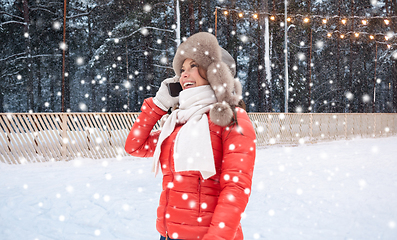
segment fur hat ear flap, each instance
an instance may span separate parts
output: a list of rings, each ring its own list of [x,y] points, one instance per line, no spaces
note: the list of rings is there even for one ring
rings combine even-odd
[[[218,103],[214,104],[214,105],[210,112],[210,117],[211,121],[218,125],[223,127],[229,125],[232,120],[233,116],[233,112],[229,103],[233,104],[235,102],[233,93],[235,86],[234,79],[227,65],[223,62],[213,62],[208,66],[207,71],[207,78],[211,86],[215,93]]]
[[[225,63],[221,62],[213,62],[208,66],[207,71],[207,78],[209,82],[215,93],[216,97],[219,103],[220,102],[225,101],[229,103],[230,98],[232,93],[234,89],[234,79],[232,76],[230,71]]]
[[[220,103],[220,102],[214,104],[212,109],[210,111],[210,120],[217,125],[223,127],[229,125],[232,120],[233,116],[233,112],[229,104],[225,102]]]
[[[235,96],[234,103],[232,104],[237,105],[238,105],[238,104],[242,97],[241,98],[242,94],[242,86],[239,80],[237,79],[235,79],[234,82],[234,98]]]

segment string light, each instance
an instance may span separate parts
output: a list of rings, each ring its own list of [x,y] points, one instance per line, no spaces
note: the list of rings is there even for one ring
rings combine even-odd
[[[320,24],[326,25],[332,19],[341,19],[339,24],[347,25],[351,20],[351,23],[356,23],[352,20],[357,18],[360,24],[361,22],[361,26],[368,26],[370,22],[369,23],[369,19],[380,19],[386,26],[390,26],[393,22],[388,18],[379,16],[369,17],[364,18],[363,16],[327,16],[315,15],[305,16],[301,14],[289,14],[286,20],[290,23],[294,20],[299,21],[299,19],[305,24],[311,22],[315,23],[316,18],[319,18]],[[330,30],[327,34],[328,39],[333,37],[333,33],[337,33],[335,37],[342,39],[346,39],[347,36],[351,35],[352,37],[359,38],[363,34],[369,37],[370,40],[376,40],[376,35],[384,36],[384,41],[389,41],[393,37],[385,33],[378,33],[370,35],[370,33],[365,31],[355,32],[342,32],[334,30]],[[255,20],[259,20],[259,14],[268,14],[270,21],[277,21],[278,15],[282,16],[285,14],[279,13],[267,13],[247,11],[235,9],[230,9],[218,7],[216,8],[221,10],[226,17],[228,15],[235,11],[239,18],[243,18],[249,15]],[[392,47],[397,45],[396,43],[390,44],[384,42],[383,44],[387,44],[388,48],[392,48]],[[397,18],[397,17],[393,16],[390,18]],[[360,26],[355,26],[359,28]]]

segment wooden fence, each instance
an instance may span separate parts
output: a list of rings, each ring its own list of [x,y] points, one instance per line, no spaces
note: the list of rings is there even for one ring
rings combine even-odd
[[[15,164],[22,164],[28,162],[38,162],[68,160],[78,157],[84,157],[97,159],[102,158],[115,158],[129,155],[124,150],[124,143],[132,125],[139,113],[0,113],[0,162]],[[350,139],[356,137],[384,137],[397,135],[397,114],[346,114],[338,113],[334,114],[258,113],[248,113],[251,119],[257,135],[257,146],[265,146],[276,144],[296,144],[311,143],[341,139]],[[160,127],[156,124],[155,128]]]

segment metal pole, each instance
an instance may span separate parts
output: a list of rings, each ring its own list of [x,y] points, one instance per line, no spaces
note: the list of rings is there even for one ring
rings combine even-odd
[[[129,76],[129,69],[128,52],[128,41],[126,41],[126,46],[125,44],[126,52],[126,84],[128,84],[127,91],[127,110],[129,113],[130,107],[130,93]]]
[[[288,113],[288,101],[289,97],[288,86],[289,86],[288,79],[288,56],[287,33],[288,29],[287,20],[287,0],[284,1],[285,9],[285,27],[284,25],[285,31],[285,47],[284,52],[285,50],[285,107],[285,113]]]
[[[217,35],[217,7],[215,10],[215,38]]]
[[[373,90],[374,88],[373,93],[373,97],[372,112],[375,113],[375,109],[376,93],[376,75],[377,71],[376,73],[377,63],[377,51],[378,53],[377,43],[375,39],[376,50],[375,48],[375,64],[374,75]]]
[[[67,0],[64,0],[64,9],[63,28],[63,49],[62,68],[62,91],[61,102],[62,100],[61,107],[61,112],[65,112],[65,108],[64,104],[65,100],[65,67],[66,41],[66,12]]]
[[[179,0],[176,0],[176,5],[177,19],[177,23],[176,36],[176,40],[177,46],[178,48],[181,43],[180,30],[180,11]]]
[[[312,72],[311,66],[312,52],[312,31],[311,24],[312,26],[312,21],[310,18],[309,27],[309,45],[308,70],[308,84],[309,90],[308,95],[308,100],[309,112],[312,112],[311,99],[311,84],[312,76],[311,78]],[[308,3],[308,12],[310,16],[311,14],[311,1],[309,0]]]

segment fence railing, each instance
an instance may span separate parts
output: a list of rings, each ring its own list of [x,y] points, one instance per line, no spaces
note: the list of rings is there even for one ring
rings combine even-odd
[[[140,113],[0,113],[0,161],[5,163],[18,164],[29,162],[38,162],[68,160],[78,157],[85,157],[97,159],[102,158],[115,158],[129,155],[124,150],[124,144],[132,124]],[[333,114],[318,114],[248,113],[251,119],[257,135],[257,146],[264,146],[275,144],[288,144],[311,143],[327,140],[348,139],[355,137],[383,137],[397,135],[397,114],[343,114],[339,113]]]

